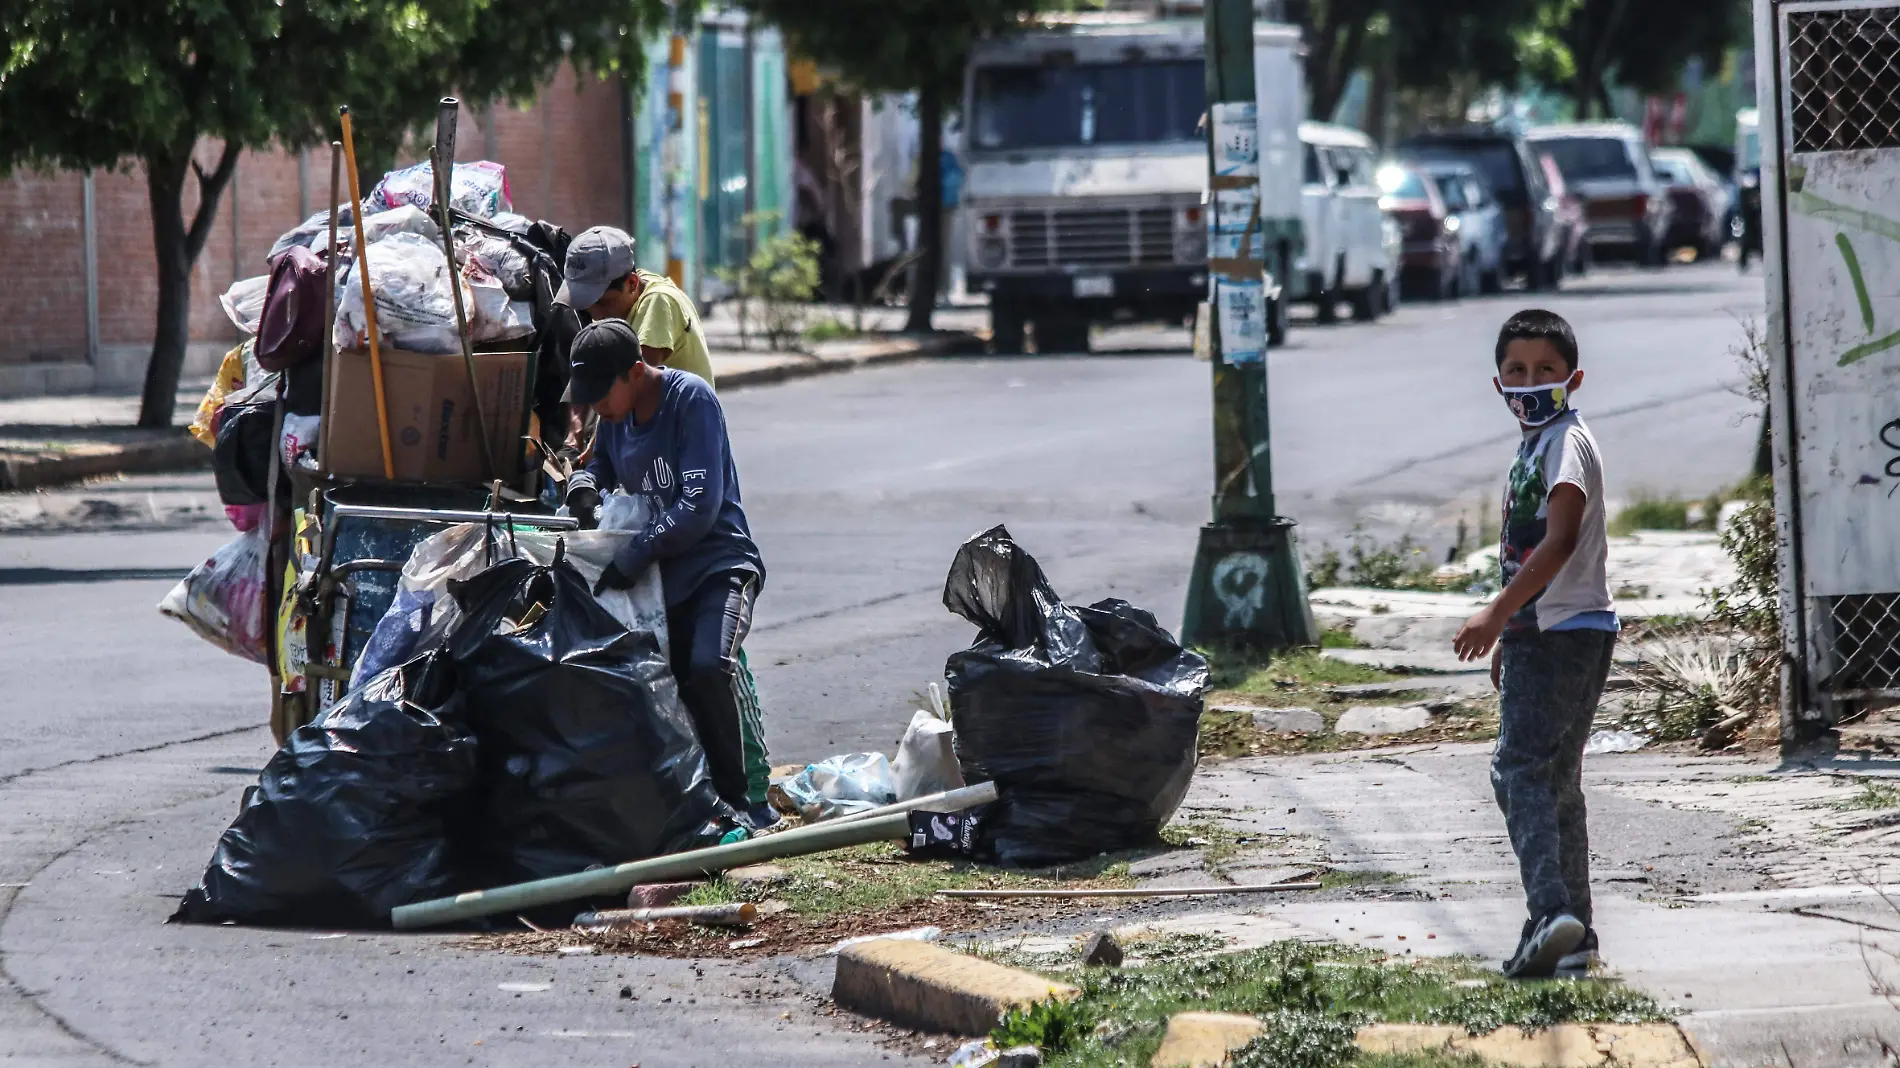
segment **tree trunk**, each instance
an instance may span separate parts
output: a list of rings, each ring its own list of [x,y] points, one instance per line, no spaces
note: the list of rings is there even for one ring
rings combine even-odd
[[[192,268],[203,249],[216,216],[219,198],[235,169],[240,145],[226,145],[217,168],[207,175],[192,159],[190,143],[182,149],[144,158],[157,268],[158,302],[153,345],[144,384],[138,426],[152,429],[172,426],[176,394],[189,341]],[[199,204],[190,225],[186,225],[182,203],[188,174],[195,173],[199,187]]]
[[[920,255],[914,267],[910,285],[907,332],[927,332],[933,329],[932,317],[940,283],[943,257],[942,151],[943,97],[941,85],[932,81],[921,88],[918,99],[918,112],[921,136],[915,201],[918,214],[918,246]]]

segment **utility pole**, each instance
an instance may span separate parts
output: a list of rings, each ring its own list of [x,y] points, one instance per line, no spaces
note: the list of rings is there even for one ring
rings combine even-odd
[[[1196,646],[1243,646],[1267,649],[1318,644],[1291,521],[1277,514],[1273,495],[1266,360],[1267,277],[1260,228],[1259,160],[1254,67],[1253,0],[1207,0],[1205,7],[1206,96],[1208,103],[1210,230],[1208,328],[1212,371],[1215,475],[1211,523],[1202,528],[1191,575],[1182,640]]]
[[[665,127],[662,134],[663,210],[663,242],[665,246],[665,274],[678,286],[685,288],[684,237],[686,202],[684,135],[687,81],[685,64],[687,43],[684,20],[688,16],[674,10],[676,23],[668,42],[667,89]]]

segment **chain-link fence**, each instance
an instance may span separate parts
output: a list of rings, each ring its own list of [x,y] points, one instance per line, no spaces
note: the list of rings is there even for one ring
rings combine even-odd
[[[1829,644],[1832,655],[1832,669],[1825,682],[1826,691],[1837,697],[1864,697],[1900,694],[1900,593],[1841,595],[1828,600]]]
[[[1788,67],[1794,152],[1810,152],[1900,148],[1900,6],[1843,10],[1794,12],[1789,15]]]

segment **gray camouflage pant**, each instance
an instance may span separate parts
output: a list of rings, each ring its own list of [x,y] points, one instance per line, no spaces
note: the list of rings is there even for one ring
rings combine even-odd
[[[1561,910],[1588,924],[1592,923],[1585,799],[1580,782],[1583,752],[1611,663],[1616,634],[1598,630],[1573,630],[1513,636],[1501,643],[1501,724],[1491,767],[1492,784],[1518,862],[1531,918],[1539,919]]]

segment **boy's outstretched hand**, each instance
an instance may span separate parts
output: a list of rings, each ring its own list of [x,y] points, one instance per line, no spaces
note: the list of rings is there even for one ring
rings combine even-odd
[[[1497,611],[1499,605],[1495,602],[1473,615],[1460,629],[1454,639],[1454,650],[1462,662],[1474,660],[1489,654],[1497,643],[1509,617],[1507,613]]]

